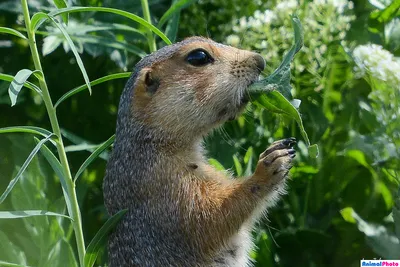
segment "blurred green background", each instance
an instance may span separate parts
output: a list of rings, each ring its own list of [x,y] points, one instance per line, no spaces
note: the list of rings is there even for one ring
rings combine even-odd
[[[400,199],[393,210],[399,188],[400,172],[400,1],[370,0],[269,1],[265,0],[249,1],[202,0],[186,2],[185,8],[175,18],[178,25],[176,35],[169,23],[161,29],[176,42],[194,34],[206,36],[216,41],[261,53],[267,60],[266,76],[278,66],[293,40],[289,14],[297,13],[304,27],[305,43],[292,65],[292,95],[302,101],[299,110],[311,142],[319,144],[320,156],[316,159],[310,158],[295,121],[250,105],[240,118],[213,132],[205,141],[212,163],[234,171],[238,175],[247,175],[253,171],[259,155],[273,140],[294,136],[300,141],[297,147],[298,152],[288,185],[288,193],[255,228],[254,235],[257,247],[251,253],[256,266],[359,266],[360,259],[384,258],[400,260]],[[91,81],[106,75],[131,70],[140,57],[149,52],[146,39],[139,32],[124,30],[124,24],[144,30],[131,21],[111,14],[87,12],[70,15],[67,30],[79,51]],[[92,96],[85,90],[57,106],[57,116],[62,129],[71,170],[74,174],[93,149],[114,134],[119,97],[127,79],[117,79],[93,87]],[[28,266],[77,266],[77,257],[73,232],[68,220],[56,217],[32,217],[12,220],[0,219],[0,260]],[[39,152],[7,199],[0,206],[0,210],[48,210],[65,214],[66,209],[59,180],[43,156]],[[56,28],[48,23],[40,27],[37,38],[44,72],[53,102],[73,88],[85,83],[69,46]],[[86,169],[76,185],[86,243],[90,241],[108,217],[103,204],[102,187],[107,155],[106,151]],[[0,127],[28,125],[51,129],[42,99],[30,90],[22,89],[15,106],[11,107],[8,92],[9,82],[0,81]],[[0,192],[4,191],[35,145],[32,134],[0,134]],[[27,42],[11,35],[0,34],[0,73],[15,75],[21,68],[34,69]],[[0,1],[0,25],[25,31],[19,0]],[[67,0],[67,6],[101,6],[117,8],[142,16],[140,1],[110,0]],[[148,2],[154,26],[174,1],[154,0]],[[56,9],[52,0],[29,0],[30,14],[40,11],[47,12]],[[106,266],[106,252],[96,260],[96,266]],[[157,48],[166,45],[158,37]]]

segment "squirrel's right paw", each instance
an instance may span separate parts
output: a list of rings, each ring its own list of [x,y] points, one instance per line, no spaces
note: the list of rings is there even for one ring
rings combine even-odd
[[[286,139],[277,141],[273,143],[260,155],[260,159],[257,166],[255,174],[263,177],[270,186],[274,187],[279,184],[287,177],[288,173],[292,166],[292,159],[296,156],[295,151],[292,147],[297,143],[294,137]]]

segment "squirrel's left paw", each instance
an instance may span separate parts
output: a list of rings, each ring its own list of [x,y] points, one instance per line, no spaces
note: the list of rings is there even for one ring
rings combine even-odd
[[[273,186],[275,186],[284,180],[292,166],[291,162],[295,155],[295,151],[293,147],[296,143],[295,138],[287,138],[289,139],[280,140],[273,143],[260,155],[260,159],[256,171],[256,173],[265,177],[269,183]]]

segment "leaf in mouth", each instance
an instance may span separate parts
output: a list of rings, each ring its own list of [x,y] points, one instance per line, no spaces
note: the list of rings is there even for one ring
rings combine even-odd
[[[318,146],[315,144],[311,145],[307,134],[304,128],[302,120],[299,112],[297,109],[301,103],[300,100],[292,98],[290,80],[291,76],[290,69],[290,65],[296,53],[302,48],[304,39],[302,26],[300,20],[296,15],[292,15],[291,18],[294,31],[294,44],[286,55],[278,68],[270,75],[266,78],[252,84],[248,89],[251,98],[255,104],[275,113],[281,114],[289,117],[295,119],[300,128],[300,131],[308,147],[310,157],[318,157]]]

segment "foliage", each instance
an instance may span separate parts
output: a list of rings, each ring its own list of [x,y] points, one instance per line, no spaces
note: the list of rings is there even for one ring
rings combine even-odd
[[[243,1],[206,0],[189,6],[193,1],[177,1],[155,0],[149,2],[150,15],[135,1],[83,0],[61,1],[29,0],[29,11],[37,17],[31,21],[42,26],[25,29],[20,1],[10,0],[0,3],[0,56],[3,60],[0,64],[0,85],[0,127],[22,124],[26,127],[1,128],[0,133],[0,192],[4,192],[12,179],[19,177],[9,194],[0,205],[0,217],[25,216],[17,219],[0,219],[0,265],[10,262],[24,266],[76,266],[84,259],[89,264],[102,265],[106,262],[101,233],[106,233],[113,220],[107,222],[101,188],[108,151],[114,131],[119,96],[131,68],[138,59],[153,49],[165,45],[161,38],[149,39],[149,17],[171,41],[193,34],[209,35],[214,39],[247,49],[259,51],[267,60],[266,76],[279,66],[293,39],[289,14],[296,11],[304,27],[304,48],[296,56],[292,69],[292,96],[301,100],[300,112],[311,142],[319,145],[320,157],[310,159],[305,142],[299,141],[299,151],[286,196],[270,212],[267,220],[261,221],[254,232],[257,248],[250,253],[258,266],[357,266],[361,258],[397,257],[395,245],[399,243],[400,215],[399,176],[400,156],[400,123],[399,84],[400,26],[398,1],[277,1],[250,1],[243,6]],[[274,140],[292,136],[300,137],[299,129],[291,119],[270,113],[255,105],[250,105],[246,113],[205,140],[212,162],[220,168],[231,168],[238,175],[249,175],[255,167],[259,154]],[[76,208],[82,216],[82,238],[87,245],[93,240],[84,258],[76,234],[78,216],[70,210]],[[89,11],[57,15],[64,6],[91,6]],[[111,8],[130,12],[139,24],[125,17],[107,12],[95,12],[96,8],[107,11]],[[26,42],[36,33],[37,58],[31,59],[32,43]],[[12,81],[11,98],[16,104],[12,108],[8,90]],[[62,216],[44,216],[49,215],[68,214],[74,221]],[[4,211],[25,211],[18,214]],[[54,124],[55,117],[62,127]],[[33,139],[32,134],[42,139]]]

